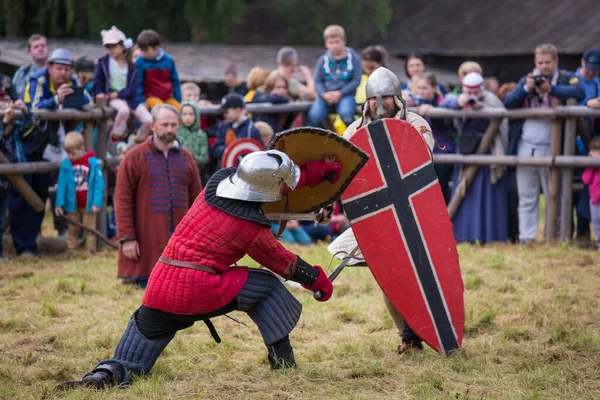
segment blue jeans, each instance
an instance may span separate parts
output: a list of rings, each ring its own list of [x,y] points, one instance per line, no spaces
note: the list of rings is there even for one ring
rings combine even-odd
[[[311,245],[311,239],[309,235],[300,227],[292,230],[286,229],[282,232],[281,237],[282,241],[286,243],[306,245]],[[276,235],[278,233],[280,224],[276,223],[272,223],[271,228],[272,232]]]
[[[35,212],[29,204],[17,190],[13,188],[11,191],[10,207],[9,211],[10,215],[10,230],[14,245],[17,255],[28,252],[33,253],[37,251],[36,239],[41,230],[41,226],[44,218],[45,211]],[[48,189],[50,182],[51,174],[43,173],[22,175],[25,180],[38,195],[44,204],[48,198]],[[42,161],[41,157],[28,156],[28,162],[38,161]]]
[[[320,97],[315,100],[311,106],[308,113],[308,125],[311,126],[323,127],[323,121],[328,114],[335,110],[345,124],[350,125],[354,120],[355,110],[356,104],[354,94],[349,94],[342,97],[338,103],[333,105],[329,104]]]

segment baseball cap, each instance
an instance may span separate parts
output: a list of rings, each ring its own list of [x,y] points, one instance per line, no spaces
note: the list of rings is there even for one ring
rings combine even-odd
[[[585,68],[591,70],[600,72],[600,50],[598,49],[590,49],[585,52],[583,57],[585,65]]]
[[[50,58],[48,59],[48,63],[54,63],[68,65],[73,66],[73,61],[71,53],[68,49],[60,48],[58,48],[53,51]]]
[[[221,101],[221,109],[240,108],[244,108],[245,106],[245,102],[242,96],[238,94],[232,93],[223,97]]]

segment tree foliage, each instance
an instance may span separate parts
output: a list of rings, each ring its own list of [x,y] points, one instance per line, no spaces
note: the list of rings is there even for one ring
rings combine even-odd
[[[336,23],[345,26],[349,41],[365,42],[369,40],[385,38],[392,12],[389,0],[184,0],[174,2],[159,0],[107,0],[103,1],[87,0],[0,0],[1,7],[0,20],[0,36],[17,37],[26,37],[34,33],[42,33],[49,37],[99,40],[101,29],[108,29],[114,24],[134,39],[141,30],[149,28],[156,29],[167,41],[227,43],[282,43],[315,45],[322,43],[322,31],[326,25]],[[253,35],[246,34],[251,30],[255,31]],[[252,13],[259,8],[260,14]]]

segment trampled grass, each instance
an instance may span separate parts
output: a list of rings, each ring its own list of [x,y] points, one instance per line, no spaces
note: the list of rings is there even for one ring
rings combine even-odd
[[[599,330],[600,260],[597,252],[579,250],[565,245],[520,247],[502,245],[478,246],[460,244],[459,249],[465,289],[466,326],[463,348],[451,358],[443,358],[430,349],[401,359],[395,354],[398,338],[381,299],[381,292],[367,268],[347,268],[336,281],[334,297],[328,303],[317,303],[307,290],[290,288],[304,306],[302,318],[291,336],[298,364],[296,371],[270,372],[260,334],[244,313],[232,313],[250,326],[246,327],[222,317],[213,320],[223,340],[221,344],[214,343],[202,322],[179,333],[160,358],[150,375],[136,380],[130,388],[100,392],[81,390],[65,393],[55,391],[54,386],[64,380],[79,378],[99,361],[111,356],[132,312],[139,306],[143,292],[116,281],[116,254],[109,250],[87,259],[44,258],[34,263],[11,262],[0,266],[0,398],[137,399],[193,398],[220,399],[481,399],[600,399],[600,334]],[[307,248],[294,248],[305,260],[327,266],[330,259],[323,244]]]

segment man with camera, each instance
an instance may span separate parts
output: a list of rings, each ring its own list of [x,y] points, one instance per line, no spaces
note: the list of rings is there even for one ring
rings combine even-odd
[[[93,103],[90,95],[79,87],[73,73],[73,61],[70,51],[66,49],[56,49],[52,53],[47,66],[43,68],[27,84],[24,95],[24,101],[30,110],[56,110],[62,108],[90,109]],[[39,121],[29,132],[23,134],[22,143],[24,152],[28,162],[46,161],[60,162],[67,156],[62,147],[62,139],[68,130],[61,121]],[[31,257],[37,250],[36,239],[41,230],[41,226],[44,216],[44,212],[36,213],[18,191],[14,190],[11,194],[10,215],[11,233],[17,254]],[[48,188],[51,184],[51,174],[43,173],[23,175],[23,176],[44,203],[48,197]],[[60,229],[61,225],[55,221],[55,228]]]
[[[562,101],[573,98],[579,102],[585,98],[585,89],[575,74],[558,68],[558,55],[556,47],[551,44],[541,44],[535,50],[534,57],[535,69],[520,80],[514,90],[506,95],[504,102],[507,109],[524,108],[550,108],[554,97]],[[545,167],[517,166],[516,172],[519,203],[519,240],[523,244],[534,240],[538,227],[538,209],[540,188],[543,192],[547,205],[549,198],[548,194],[549,168]],[[551,132],[552,122],[550,118],[530,118],[514,122],[514,129],[510,139],[509,154],[531,157],[541,157],[550,155]]]

